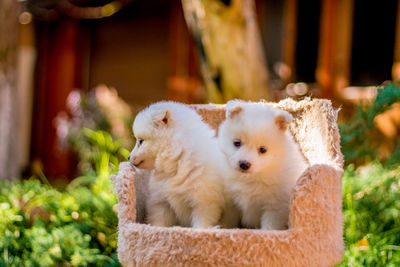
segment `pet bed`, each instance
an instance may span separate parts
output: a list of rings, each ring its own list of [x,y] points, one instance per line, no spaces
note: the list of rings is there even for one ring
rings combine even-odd
[[[197,229],[178,227],[157,227],[144,224],[146,214],[145,205],[147,193],[147,181],[149,172],[135,169],[127,162],[121,163],[117,176],[112,177],[118,201],[118,257],[123,266],[333,266],[341,261],[344,249],[342,212],[341,181],[343,170],[343,156],[340,150],[340,138],[337,126],[337,112],[328,100],[312,100],[308,99],[298,102],[287,99],[273,105],[291,113],[294,118],[289,128],[310,166],[300,177],[294,189],[290,204],[289,229],[281,231],[269,231],[245,229]],[[216,129],[225,116],[224,105],[210,105],[192,105],[209,125]]]

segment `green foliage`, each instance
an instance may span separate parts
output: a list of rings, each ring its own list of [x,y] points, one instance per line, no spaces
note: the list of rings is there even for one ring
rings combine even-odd
[[[343,205],[344,227],[344,234],[346,245],[346,249],[343,261],[339,266],[400,266],[400,201],[400,185],[399,181],[400,175],[400,164],[393,168],[384,167],[381,163],[373,162],[373,163],[355,170],[353,165],[347,166],[343,179]]]
[[[345,157],[347,163],[355,162],[356,163],[363,163],[368,162],[378,157],[378,148],[381,143],[383,135],[375,128],[374,121],[376,116],[386,111],[395,103],[400,101],[400,84],[394,82],[378,89],[376,99],[372,104],[365,107],[358,106],[356,112],[352,118],[345,123],[339,126],[339,128],[341,135],[341,141],[342,151]],[[400,162],[400,147],[393,147],[392,155],[388,161],[388,163]]]
[[[379,148],[384,138],[383,134],[375,127],[375,117],[390,109],[393,104],[400,101],[400,83],[393,82],[378,90],[376,99],[372,104],[364,107],[359,106],[351,119],[340,126],[342,151],[345,157],[346,163],[368,164],[357,169],[352,164],[347,166],[343,179],[343,201],[344,233],[346,248],[343,261],[339,266],[400,266],[400,203],[397,199],[400,199],[400,141],[392,147],[390,156],[383,161],[379,154]]]
[[[128,156],[126,149],[121,149],[121,147],[131,147],[133,138],[130,128],[132,124],[132,115],[128,105],[124,102],[108,88],[103,86],[100,86],[87,93],[77,90],[70,93],[66,104],[70,114],[63,112],[59,113],[56,119],[57,136],[60,146],[74,152],[77,156],[79,160],[78,168],[82,174],[91,173],[97,170],[103,171],[108,168],[104,163],[110,161],[113,165],[113,171],[118,167],[118,162]],[[98,164],[103,166],[94,166]]]
[[[90,182],[98,176],[108,177],[112,172],[116,172],[120,161],[126,160],[130,152],[122,146],[122,145],[118,140],[114,141],[111,135],[104,131],[96,131],[86,128],[81,129],[82,136],[71,141],[71,145],[74,151],[76,151],[79,159],[79,164],[80,168],[85,175],[77,178],[71,183],[74,185],[84,182]]]
[[[56,190],[47,183],[43,184],[36,177],[26,181],[0,182],[0,233],[5,233],[0,235],[0,266],[85,266],[89,265],[100,266],[118,266],[119,262],[116,256],[117,230],[116,200],[115,195],[110,193],[110,186],[109,175],[117,170],[119,161],[126,158],[129,152],[125,149],[106,132],[83,129],[87,143],[85,147],[89,148],[87,161],[92,166],[87,173],[71,182],[65,191]],[[47,181],[45,177],[41,177],[42,181]]]

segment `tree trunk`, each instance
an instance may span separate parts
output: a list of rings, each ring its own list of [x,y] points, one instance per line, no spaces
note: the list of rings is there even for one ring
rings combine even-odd
[[[231,99],[238,98],[252,100],[256,100],[269,97],[268,86],[268,76],[265,59],[262,46],[254,8],[254,0],[182,0],[185,17],[188,25],[193,34],[198,48],[202,73],[205,84],[208,94],[208,100],[217,103],[224,102]]]
[[[15,0],[1,0],[0,3],[0,179],[8,178],[9,179],[18,176],[18,169],[16,161],[16,150],[17,116],[16,112],[17,108],[17,56],[18,34],[18,26],[19,2]]]

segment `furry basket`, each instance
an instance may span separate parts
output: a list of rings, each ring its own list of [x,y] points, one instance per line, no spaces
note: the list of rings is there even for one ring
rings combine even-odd
[[[118,257],[123,266],[331,266],[340,262],[344,251],[342,211],[341,180],[343,169],[343,156],[340,150],[340,138],[337,125],[337,112],[328,100],[305,100],[298,102],[288,99],[273,105],[292,113],[293,119],[290,129],[303,154],[311,166],[300,176],[293,191],[290,206],[289,229],[281,231],[270,231],[243,229],[197,229],[178,227],[157,227],[144,224],[146,214],[145,205],[147,193],[147,180],[149,172],[135,169],[128,163],[121,163],[118,175],[113,178],[118,201],[119,232],[118,237]],[[210,105],[192,105],[209,125],[216,129],[225,116],[224,105]]]

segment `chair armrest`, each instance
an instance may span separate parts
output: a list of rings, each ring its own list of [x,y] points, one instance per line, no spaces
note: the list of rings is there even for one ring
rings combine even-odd
[[[291,203],[289,221],[290,228],[296,231],[299,230],[305,233],[305,235],[310,237],[309,241],[316,250],[322,253],[329,251],[338,255],[330,255],[341,259],[344,250],[343,233],[342,202],[341,178],[344,171],[324,164],[321,165],[314,165],[308,168],[298,180],[293,192]]]
[[[119,225],[122,225],[127,223],[136,221],[136,203],[135,180],[136,169],[128,162],[122,162],[119,166],[119,170],[116,176],[111,178],[114,182],[115,190],[117,197],[118,201],[117,208],[118,209]]]

